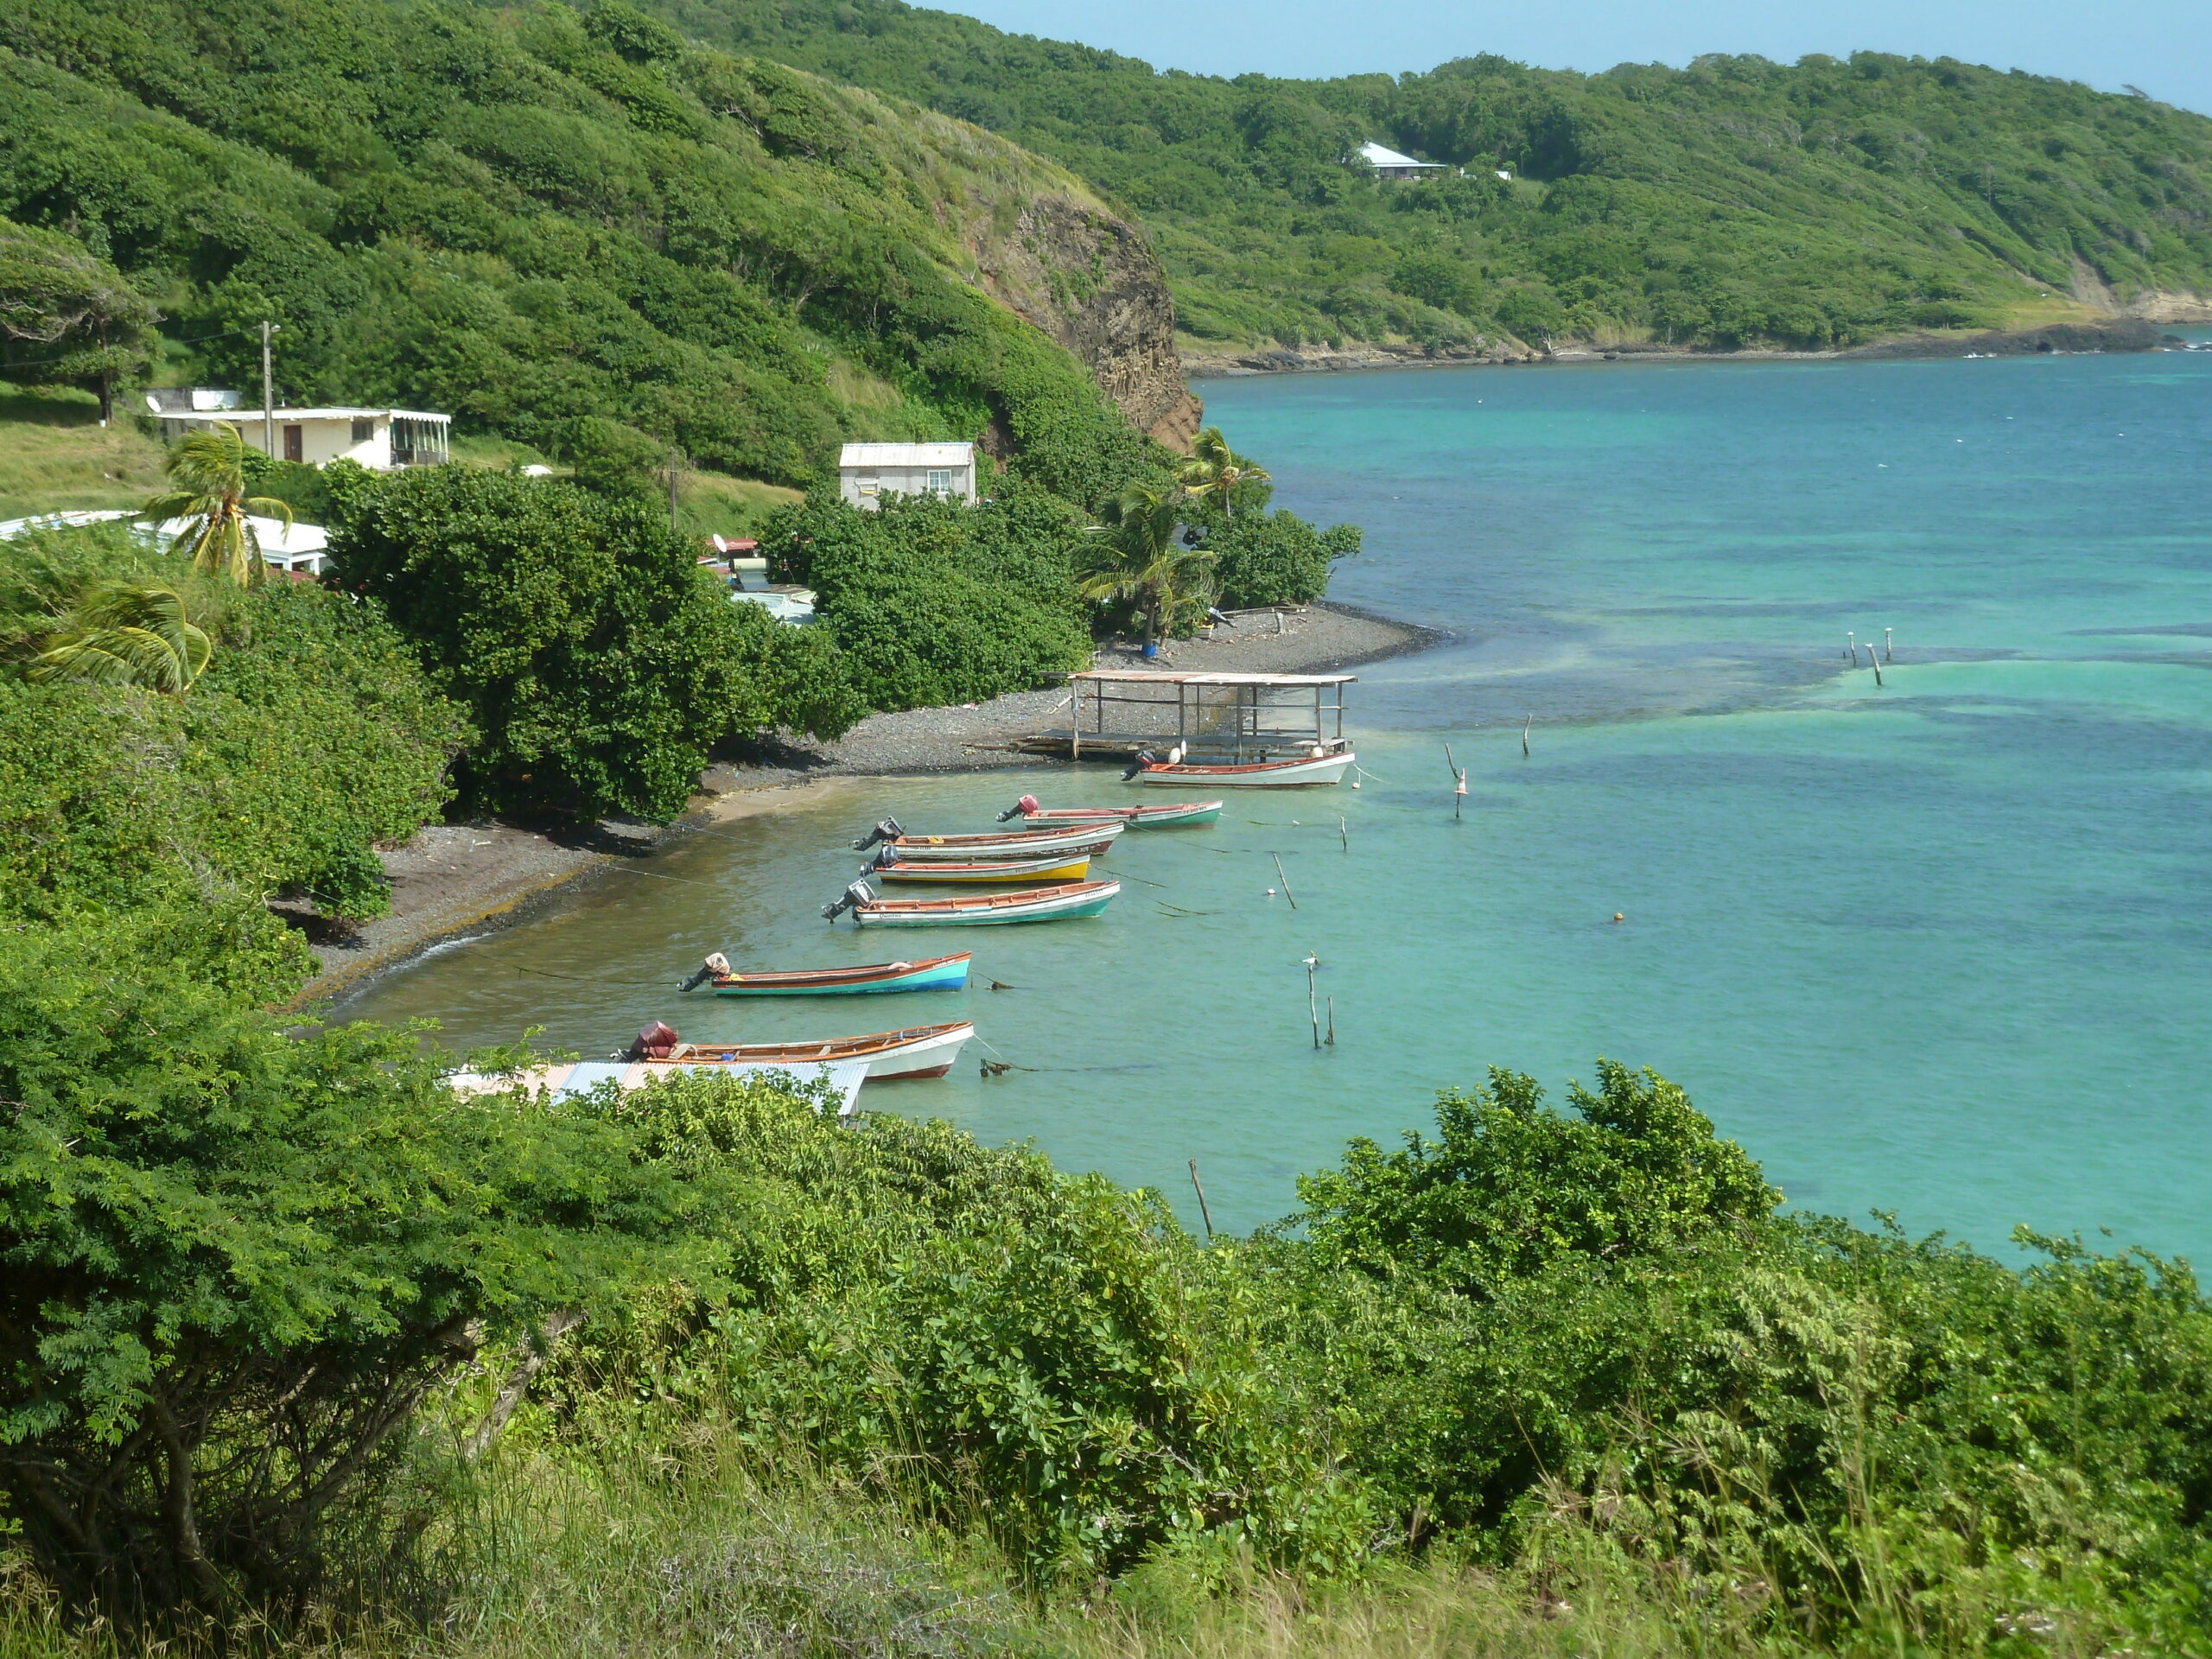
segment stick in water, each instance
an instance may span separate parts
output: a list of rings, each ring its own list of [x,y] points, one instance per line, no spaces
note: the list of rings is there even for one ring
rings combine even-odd
[[[1335,1042],[1333,1020],[1333,1000],[1332,995],[1326,999],[1327,1021],[1326,1045],[1333,1046]]]
[[[1529,733],[1533,721],[1533,715],[1529,714],[1524,721],[1524,729],[1522,741],[1523,758],[1529,758],[1530,753],[1529,741]]]
[[[1892,629],[1885,626],[1884,630],[1884,661],[1893,662]]]
[[[1340,841],[1342,844],[1342,850],[1348,854],[1349,849],[1347,820],[1340,815]]]
[[[1191,1177],[1200,1205],[1202,1220],[1207,1238],[1211,1243],[1214,1236],[1205,1195],[1199,1177],[1195,1157],[1188,1160]]]
[[[1310,954],[1305,960],[1309,979],[1309,1014],[1313,1027],[1313,1046],[1317,1052],[1321,1046],[1320,1026],[1316,998],[1314,976],[1319,958]]]
[[[1277,868],[1282,890],[1293,910],[1298,909],[1298,906],[1281,862],[1280,854],[1270,854]]]

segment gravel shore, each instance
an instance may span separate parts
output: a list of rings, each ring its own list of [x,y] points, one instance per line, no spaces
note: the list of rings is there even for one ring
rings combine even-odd
[[[429,826],[402,847],[379,854],[391,881],[391,913],[313,945],[324,971],[296,998],[296,1006],[349,990],[446,938],[512,922],[556,891],[692,824],[720,823],[782,808],[803,793],[810,797],[844,778],[973,771],[1039,764],[1037,757],[1012,750],[1011,740],[1053,723],[1069,693],[1052,688],[1010,695],[985,703],[874,715],[835,744],[779,743],[742,760],[717,763],[702,778],[702,795],[684,818],[666,828],[610,821],[558,836],[504,823]],[[1112,642],[1099,651],[1097,666],[1244,672],[1317,672],[1350,667],[1424,649],[1444,636],[1334,604],[1238,613],[1211,639],[1174,640],[1147,664],[1131,642]]]

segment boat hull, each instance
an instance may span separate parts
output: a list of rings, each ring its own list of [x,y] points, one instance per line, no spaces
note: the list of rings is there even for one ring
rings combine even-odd
[[[961,1048],[976,1033],[972,1022],[961,1021],[824,1041],[761,1044],[685,1044],[665,1058],[653,1057],[643,1062],[649,1073],[693,1069],[711,1070],[719,1064],[740,1066],[787,1065],[804,1077],[804,1067],[864,1060],[868,1067],[865,1080],[870,1083],[944,1076],[957,1058]]]
[[[971,959],[967,952],[907,963],[893,963],[838,969],[734,975],[709,982],[716,995],[726,996],[806,996],[963,989],[967,983]]]
[[[1065,859],[1100,855],[1122,830],[1121,823],[1092,822],[1040,830],[1018,831],[1002,835],[979,834],[949,836],[902,836],[890,844],[899,862],[970,862],[1004,860],[1025,860],[1054,856]]]
[[[1177,827],[1211,823],[1219,820],[1225,804],[1222,800],[1211,801],[1082,809],[1050,809],[1024,816],[1024,822],[1033,824],[1092,822],[1117,822],[1131,829]]]
[[[963,862],[933,862],[902,863],[874,867],[867,874],[882,881],[942,883],[1077,882],[1088,877],[1090,858],[1085,855],[1071,858],[1049,857],[1041,859]]]
[[[1005,925],[1089,918],[1103,913],[1121,889],[1118,881],[1091,881],[1026,893],[963,899],[882,900],[854,908],[856,923],[863,928]]]
[[[1348,750],[1335,754],[1289,760],[1224,766],[1155,764],[1146,767],[1134,780],[1141,785],[1187,788],[1195,785],[1214,787],[1267,788],[1338,785],[1356,763],[1356,754]]]

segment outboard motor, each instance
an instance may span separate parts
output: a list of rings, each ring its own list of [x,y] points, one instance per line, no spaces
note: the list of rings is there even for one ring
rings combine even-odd
[[[1155,761],[1155,757],[1147,750],[1140,750],[1135,756],[1133,765],[1122,774],[1122,781],[1126,782],[1132,780]]]
[[[679,991],[688,993],[711,979],[730,976],[732,971],[727,957],[720,952],[708,955],[700,969],[678,984]]]
[[[641,1029],[627,1057],[632,1060],[668,1058],[677,1046],[677,1033],[664,1021],[655,1020]]]
[[[899,856],[893,845],[887,843],[878,848],[874,857],[868,864],[863,867],[862,874],[866,874],[870,871],[894,867],[900,862]]]
[[[854,849],[863,851],[880,842],[893,842],[904,836],[906,832],[897,820],[887,817],[877,824],[868,836],[854,842]]]
[[[997,822],[1005,823],[1018,816],[1028,816],[1039,811],[1039,804],[1033,795],[1024,794],[1014,806],[998,815]]]
[[[850,883],[840,899],[823,907],[822,913],[826,920],[833,923],[848,910],[873,904],[877,896],[865,880]]]

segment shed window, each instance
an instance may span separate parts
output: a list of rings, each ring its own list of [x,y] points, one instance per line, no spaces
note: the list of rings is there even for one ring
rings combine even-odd
[[[943,469],[930,469],[927,474],[927,487],[932,493],[942,495],[949,493],[952,487],[952,475],[950,471]]]
[[[373,438],[374,422],[372,417],[354,417],[351,423],[351,442],[356,445],[369,442]]]
[[[304,458],[303,429],[298,424],[286,424],[283,429],[283,459],[289,462],[302,462]]]

